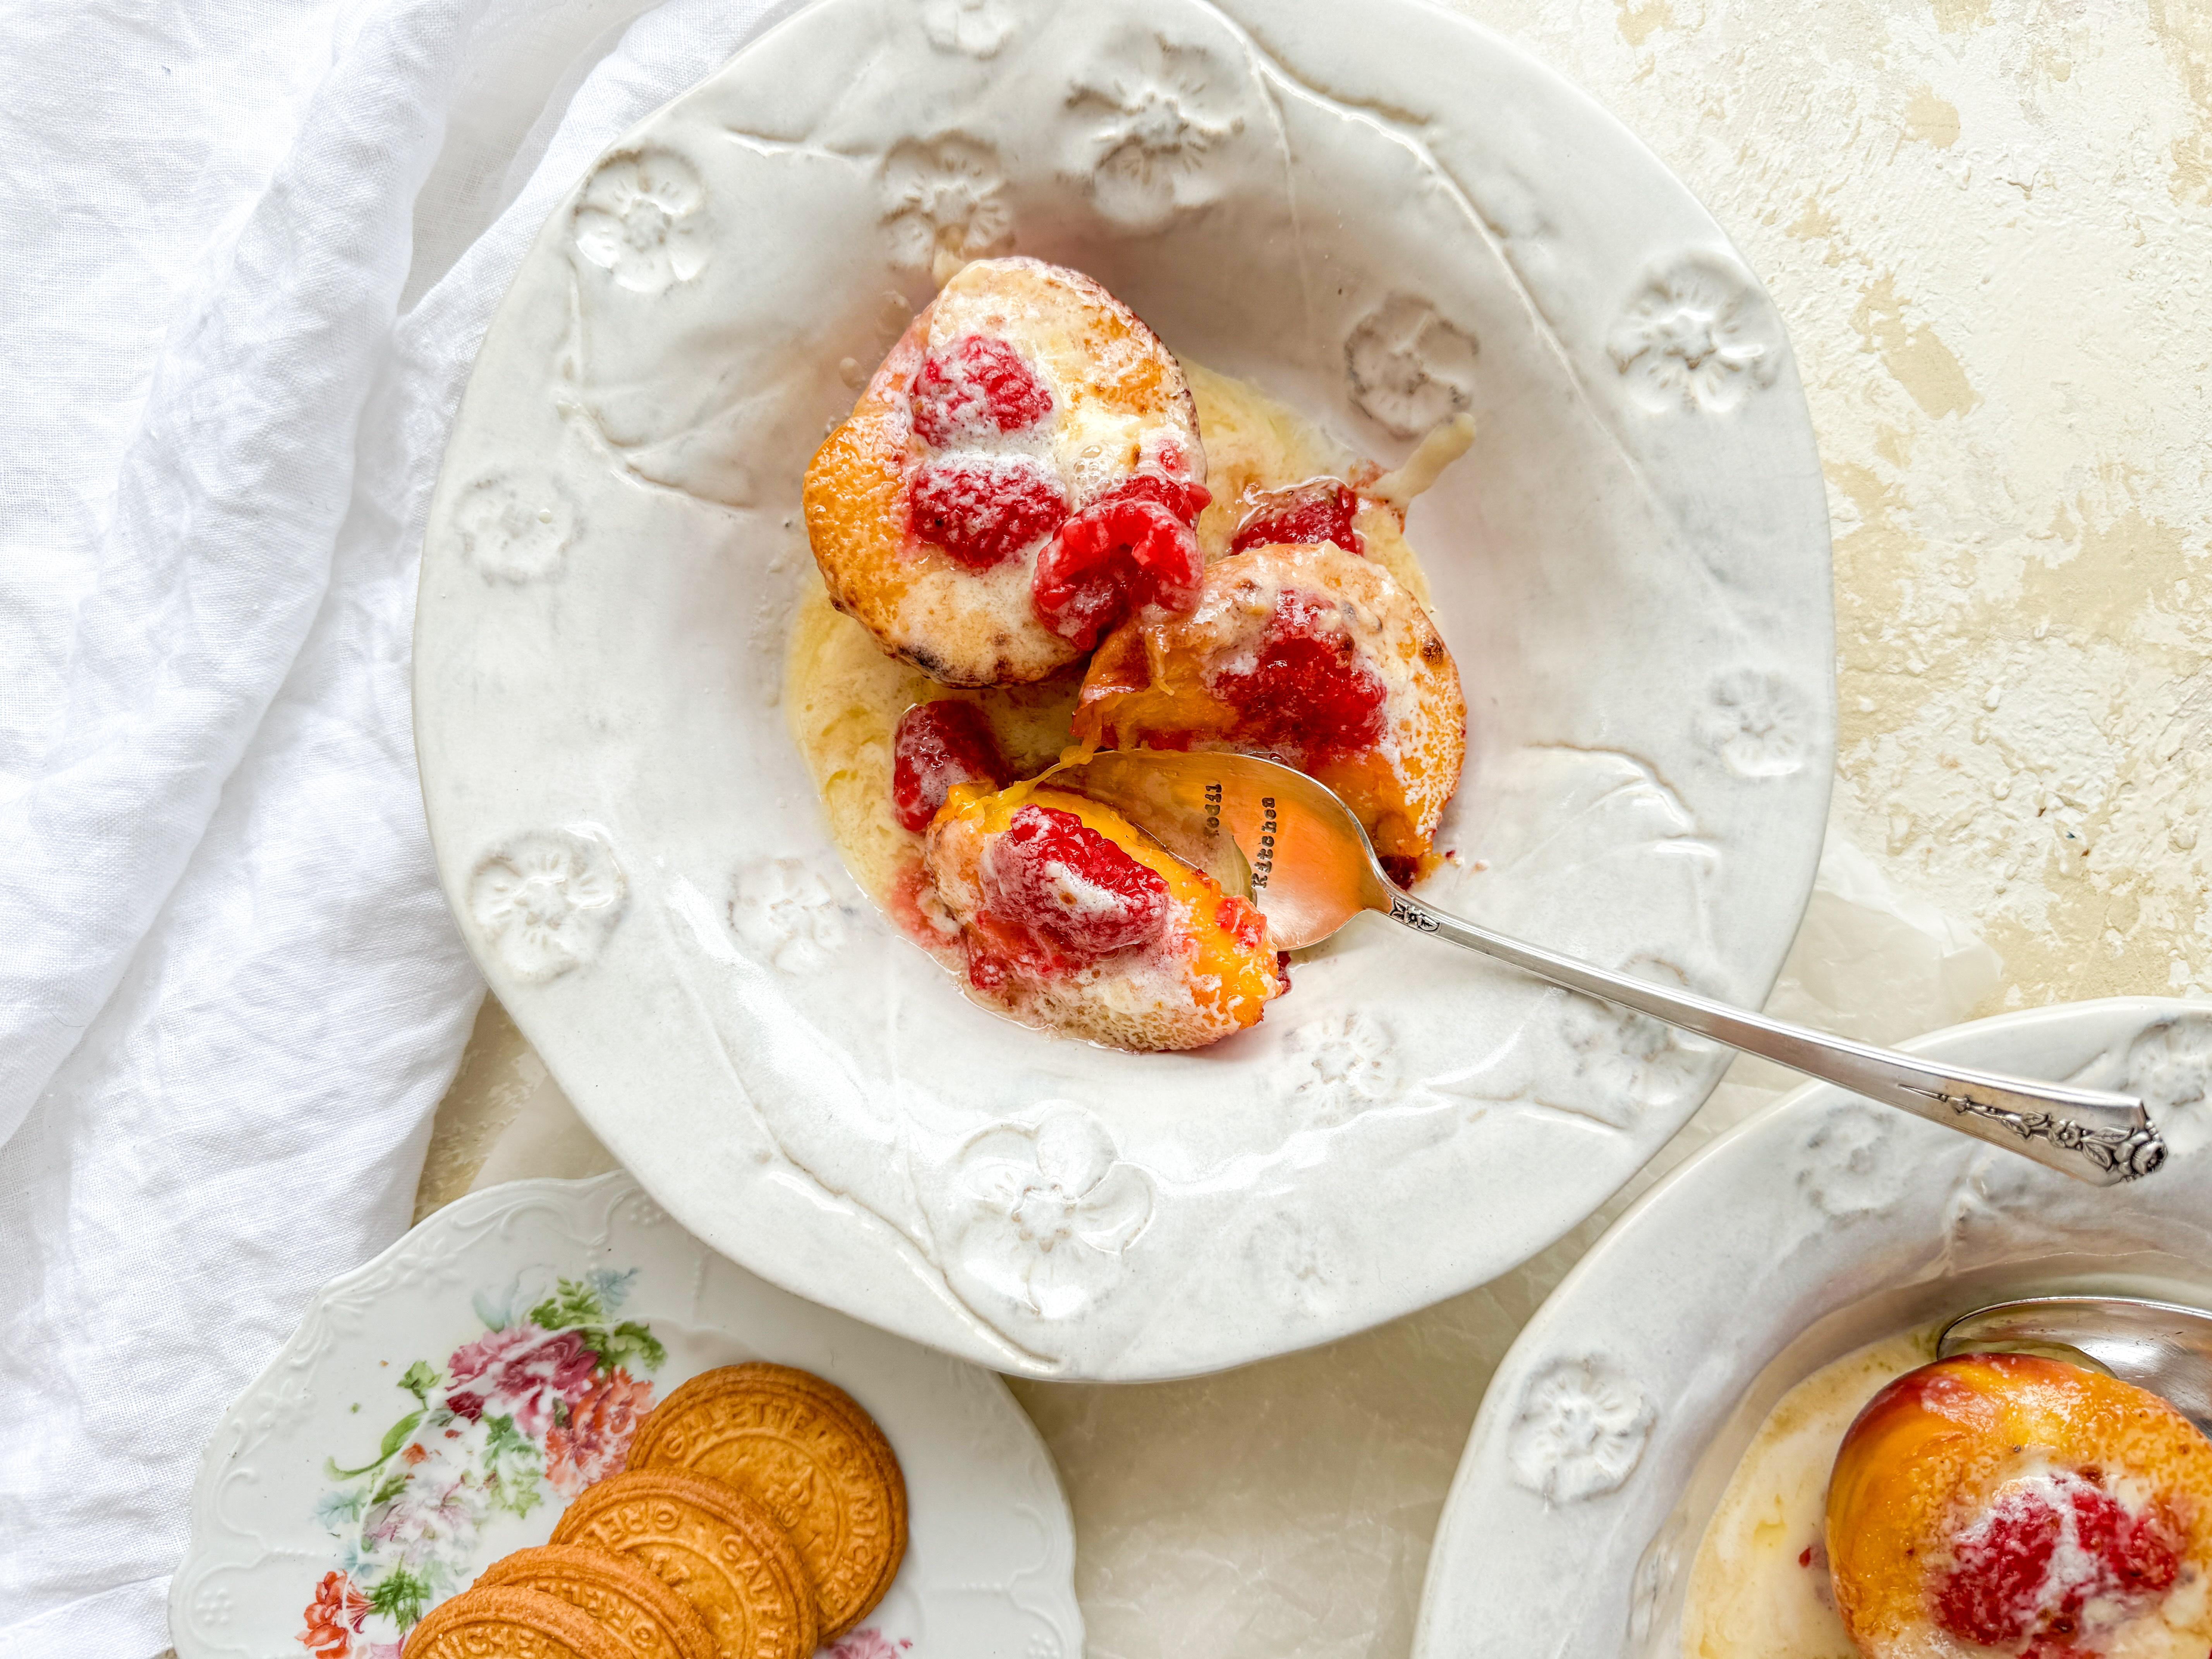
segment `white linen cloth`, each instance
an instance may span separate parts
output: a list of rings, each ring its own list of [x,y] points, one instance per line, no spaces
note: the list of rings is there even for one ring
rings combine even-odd
[[[167,1647],[164,1594],[186,1537],[186,1494],[215,1419],[296,1323],[308,1294],[404,1229],[432,1110],[453,1073],[482,990],[435,887],[409,731],[409,648],[422,523],[447,428],[489,315],[552,204],[609,139],[717,64],[787,2],[674,0],[631,23],[640,0],[252,0],[220,6],[152,0],[0,0],[0,1656],[139,1659]],[[471,118],[465,90],[543,57],[553,40],[599,32],[552,89],[507,175],[524,182],[488,226],[486,187],[422,195],[449,131]]]

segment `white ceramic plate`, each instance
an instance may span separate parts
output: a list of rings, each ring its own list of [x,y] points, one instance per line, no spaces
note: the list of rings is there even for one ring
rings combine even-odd
[[[757,1358],[795,1365],[835,1382],[875,1416],[901,1462],[909,1498],[909,1550],[887,1596],[860,1628],[826,1651],[835,1659],[1001,1656],[1005,1659],[1080,1659],[1083,1627],[1072,1586],[1073,1526],[1054,1469],[1036,1431],[995,1376],[814,1306],[760,1282],[684,1232],[626,1174],[582,1182],[522,1181],[470,1195],[437,1212],[378,1258],[319,1291],[299,1331],[223,1419],[204,1456],[192,1496],[191,1544],[169,1594],[172,1634],[179,1659],[296,1656],[319,1596],[322,1659],[398,1659],[398,1614],[434,1605],[509,1551],[545,1542],[565,1502],[592,1479],[619,1468],[635,1412],[703,1370]]]
[[[1800,387],[1775,309],[1709,217],[1650,155],[1588,99],[1495,36],[1408,0],[822,1],[627,135],[548,222],[488,334],[446,459],[425,549],[415,679],[421,767],[444,883],[489,980],[600,1137],[687,1226],[773,1281],[951,1351],[1028,1374],[1133,1379],[1201,1370],[1301,1346],[1407,1310],[1508,1269],[1589,1213],[1695,1109],[1724,1057],[1365,918],[1296,970],[1297,988],[1255,1031],[1194,1055],[1127,1055],[1042,1037],[972,1006],[869,905],[841,866],[777,702],[789,611],[811,573],[797,507],[809,453],[929,287],[933,252],[1020,249],[1093,271],[1194,360],[1257,378],[1359,450],[1395,463],[1430,422],[1471,409],[1484,434],[1412,517],[1471,706],[1472,757],[1443,842],[1469,864],[1432,881],[1437,900],[1546,942],[1758,1005],[1794,932],[1821,842],[1833,738],[1831,570],[1823,491]]]
[[[1414,1659],[1549,1656],[1673,1659],[1686,1578],[1705,1527],[1742,1453],[1780,1395],[1821,1366],[1870,1341],[2012,1296],[2106,1288],[2198,1303],[2212,1288],[2212,1006],[2162,999],[2117,999],[2041,1009],[1960,1026],[1902,1045],[1917,1054],[2142,1094],[2170,1146],[2169,1163],[2151,1178],[2099,1190],[1943,1128],[1819,1085],[1792,1093],[1691,1159],[1623,1215],[1570,1273],[1520,1334],[1490,1383],[1431,1549]]]

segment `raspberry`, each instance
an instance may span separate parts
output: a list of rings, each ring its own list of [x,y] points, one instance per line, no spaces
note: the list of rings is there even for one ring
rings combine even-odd
[[[1040,618],[1052,631],[1085,650],[1139,607],[1151,603],[1172,611],[1187,611],[1196,605],[1203,562],[1191,526],[1160,499],[1164,494],[1200,488],[1176,485],[1152,475],[1139,475],[1067,520],[1054,541],[1039,556],[1032,580],[1032,603]]]
[[[1348,486],[1334,478],[1318,478],[1293,487],[1260,494],[1231,538],[1231,553],[1242,552],[1251,547],[1279,544],[1316,545],[1330,543],[1355,554],[1364,554],[1364,540],[1353,528],[1358,498]]]
[[[979,991],[994,992],[1002,989],[1009,976],[1009,964],[1003,956],[988,949],[981,939],[971,933],[966,940],[968,972],[970,981]]]
[[[2031,1492],[2002,1498],[1986,1525],[1961,1538],[1954,1548],[1957,1565],[1942,1583],[1935,1598],[1936,1620],[1944,1628],[1967,1639],[1993,1645],[2014,1642],[2028,1632],[2039,1614],[2045,1583],[2061,1538],[2063,1518],[2039,1494]]]
[[[1209,690],[1239,714],[1231,741],[1316,761],[1333,754],[1370,747],[1380,739],[1384,730],[1387,688],[1373,667],[1359,659],[1349,636],[1325,625],[1335,616],[1335,606],[1321,597],[1292,589],[1282,592],[1250,666],[1209,675]]]
[[[884,907],[896,925],[910,938],[931,950],[946,944],[945,933],[935,923],[931,913],[924,908],[925,896],[935,900],[935,884],[919,858],[910,857],[898,867]]]
[[[1267,927],[1264,915],[1249,902],[1233,895],[1224,894],[1216,907],[1216,925],[1234,935],[1242,947],[1249,951],[1259,949],[1265,941]]]
[[[1024,925],[1080,957],[1096,957],[1140,945],[1159,934],[1167,917],[1169,890],[1165,880],[1068,811],[1032,805],[1023,806],[987,852],[982,868],[983,885],[991,908],[1005,919]]]
[[[2081,1545],[2096,1555],[2105,1570],[2103,1590],[2124,1595],[2138,1593],[2162,1594],[2172,1587],[2179,1573],[2179,1559],[2155,1515],[2132,1516],[2111,1496],[2094,1487],[2077,1488],[2073,1500]]]
[[[943,449],[963,437],[976,438],[1025,428],[1046,419],[1053,410],[1053,396],[1010,343],[993,337],[969,333],[927,359],[915,380],[912,394],[913,429],[931,448]]]
[[[1109,490],[1094,506],[1111,501],[1146,500],[1158,501],[1184,524],[1193,526],[1212,500],[1211,491],[1203,484],[1151,471],[1135,473]],[[1180,465],[1180,450],[1168,452]]]
[[[1006,780],[1007,769],[986,715],[975,703],[945,698],[909,707],[899,720],[895,733],[892,793],[895,816],[903,827],[917,833],[927,828],[953,787],[964,782],[986,782],[997,788]]]
[[[2001,1492],[1987,1517],[1954,1540],[1954,1565],[1936,1589],[1936,1620],[1955,1635],[1990,1645],[2008,1644],[2027,1637],[2065,1633],[2074,1615],[2094,1596],[2135,1600],[2169,1589],[2178,1575],[2179,1560],[2156,1516],[2131,1516],[2112,1496],[2075,1474],[2060,1474]]]
[[[995,566],[1059,529],[1068,514],[1065,495],[1058,481],[1031,461],[1006,460],[957,463],[931,462],[915,477],[908,499],[912,533],[920,540],[936,544],[966,569],[981,572]]]
[[[978,915],[963,932],[963,943],[969,981],[977,989],[993,993],[1002,988],[1017,970],[1035,977],[1048,978],[1072,974],[1085,965],[1084,959],[1066,953],[1044,934],[1021,924],[986,912]]]

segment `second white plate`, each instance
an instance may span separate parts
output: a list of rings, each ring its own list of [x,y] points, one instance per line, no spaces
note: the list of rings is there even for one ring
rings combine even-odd
[[[1929,1123],[1819,1085],[1790,1094],[1690,1159],[1626,1212],[1565,1278],[1516,1340],[1492,1380],[1447,1501],[1429,1564],[1413,1658],[1674,1659],[1686,1578],[1706,1523],[1743,1451],[1780,1396],[1820,1367],[1869,1342],[2013,1296],[2103,1289],[2203,1303],[2212,1290],[2212,1012],[2204,1004],[2160,999],[2118,999],[2049,1007],[1962,1025],[1902,1045],[1948,1060],[2142,1094],[2171,1152],[2157,1174],[2118,1188],[2094,1188]]]

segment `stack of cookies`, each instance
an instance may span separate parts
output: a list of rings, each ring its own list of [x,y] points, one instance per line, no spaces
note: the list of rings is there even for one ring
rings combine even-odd
[[[561,1518],[547,1547],[518,1552],[488,1567],[471,1589],[434,1608],[408,1636],[404,1659],[802,1659],[856,1627],[889,1589],[907,1545],[903,1475],[888,1443],[871,1417],[844,1392],[807,1371],[750,1363],[708,1372],[680,1386],[641,1424],[623,1471],[586,1489]]]

